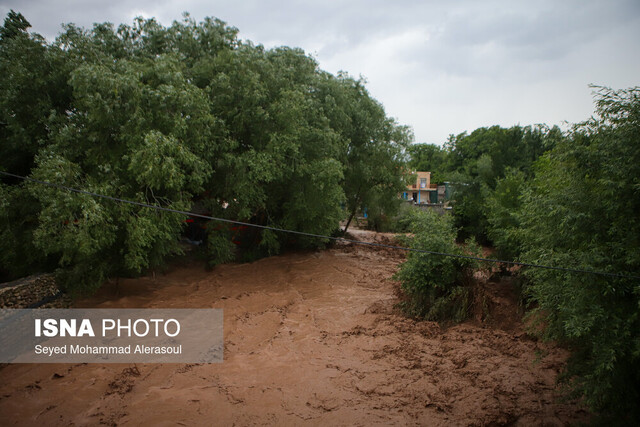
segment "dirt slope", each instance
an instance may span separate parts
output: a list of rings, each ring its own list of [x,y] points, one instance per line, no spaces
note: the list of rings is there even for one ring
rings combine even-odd
[[[493,425],[561,425],[586,418],[586,413],[574,405],[555,402],[555,378],[567,355],[563,350],[534,341],[523,334],[519,322],[498,322],[486,328],[474,321],[443,330],[435,323],[415,322],[394,313],[397,287],[390,279],[402,257],[390,251],[348,245],[321,252],[279,256],[244,265],[225,265],[208,272],[200,266],[184,267],[158,277],[121,281],[118,288],[106,285],[96,297],[77,303],[78,307],[212,307],[225,309],[225,361],[220,364],[203,365],[155,364],[121,365],[10,365],[0,369],[0,420],[2,425],[79,425],[96,424],[119,425],[302,425]],[[492,303],[508,311],[509,303],[502,290]],[[385,239],[360,233],[359,238]]]

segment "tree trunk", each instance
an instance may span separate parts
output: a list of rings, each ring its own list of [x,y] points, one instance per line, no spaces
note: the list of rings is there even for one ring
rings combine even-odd
[[[354,207],[346,224],[344,229],[343,234],[346,234],[349,226],[352,220],[355,216],[360,200],[359,200],[362,186],[359,187],[356,197],[356,201],[353,206],[355,206]]]
[[[346,234],[352,220],[355,216],[357,210],[357,206],[356,208],[354,208],[350,215],[348,220],[345,226],[345,228],[343,232],[343,234]]]

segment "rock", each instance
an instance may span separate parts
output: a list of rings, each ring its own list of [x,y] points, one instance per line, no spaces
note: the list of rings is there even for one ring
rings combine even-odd
[[[55,279],[52,274],[40,274],[24,278],[11,282],[0,284],[0,308],[27,308],[31,307],[54,308],[67,308],[71,305],[71,301],[70,297],[62,292],[57,285]]]

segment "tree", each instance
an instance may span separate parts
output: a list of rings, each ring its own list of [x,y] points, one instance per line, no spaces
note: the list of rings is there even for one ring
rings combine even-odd
[[[344,216],[342,205],[376,207],[391,212],[403,181],[404,151],[410,132],[387,117],[382,106],[369,95],[361,81],[320,71],[317,62],[300,49],[285,47],[269,49],[236,39],[238,30],[213,17],[197,23],[187,15],[167,28],[152,19],[135,18],[133,25],[95,24],[88,30],[68,24],[53,44],[27,32],[28,23],[21,15],[11,11],[0,33],[0,69],[4,74],[0,96],[0,169],[110,196],[186,211],[196,207],[217,217],[323,235],[334,234]],[[92,290],[107,277],[138,274],[162,265],[168,257],[180,252],[179,238],[185,222],[180,215],[128,205],[4,179],[0,215],[12,224],[1,229],[2,268],[14,276],[35,268],[46,269],[57,263],[60,282],[78,290]],[[254,230],[240,236],[245,259],[276,253],[284,247],[317,247],[326,243],[321,239]],[[208,257],[211,264],[235,258],[234,231],[215,223],[208,225]]]
[[[397,125],[395,121],[386,117],[383,107],[369,95],[362,80],[355,80],[343,73],[336,78],[324,75],[323,90],[318,93],[324,98],[324,109],[328,114],[331,127],[337,131],[346,143],[340,158],[344,166],[344,175],[343,188],[346,200],[347,221],[344,232],[346,233],[357,212],[365,208],[393,215],[398,206],[397,195],[406,187],[406,178],[404,174],[405,152],[412,138],[411,131],[406,127]]]
[[[524,195],[518,220],[522,226],[515,236],[522,241],[521,260],[527,262],[628,275],[640,275],[640,138],[640,87],[617,91],[596,86],[596,117],[575,126],[568,138],[542,157],[535,165],[535,178]],[[546,326],[544,333],[546,337],[566,342],[574,351],[564,377],[577,393],[595,410],[614,417],[619,423],[632,424],[640,419],[637,403],[640,399],[640,372],[637,368],[640,362],[640,283],[637,279],[601,276],[531,268],[527,273],[532,282],[529,291],[539,306],[535,312]]]
[[[498,250],[499,256],[503,259],[514,260],[520,255],[521,246],[517,234],[520,224],[518,217],[521,207],[521,194],[525,191],[526,177],[522,171],[515,169],[508,169],[504,177],[498,180],[494,191],[485,188],[485,196],[487,223],[487,235]]]
[[[407,153],[409,157],[409,165],[412,170],[419,171],[427,171],[431,172],[431,182],[438,182],[444,181],[449,167],[448,160],[448,151],[437,145],[433,144],[412,144],[407,149]]]
[[[34,165],[35,156],[48,140],[48,133],[56,116],[63,115],[68,106],[70,95],[66,83],[68,75],[63,56],[58,49],[48,47],[41,35],[28,33],[29,23],[22,14],[10,10],[0,30],[0,112],[0,169],[21,175],[29,174]],[[37,226],[37,217],[40,207],[38,200],[28,195],[21,183],[14,179],[4,179],[5,185],[0,182],[0,225],[0,270],[5,279],[50,270],[55,266],[56,260],[41,253],[34,245],[33,233]]]
[[[27,29],[31,27],[31,25],[25,18],[22,14],[11,9],[4,21],[4,24],[2,28],[0,28],[0,42],[6,42],[11,39],[21,36],[27,36]]]
[[[180,66],[176,60],[168,56],[161,56],[153,62],[122,60],[110,66],[85,64],[73,71],[70,81],[74,93],[73,114],[50,136],[52,141],[37,155],[32,177],[112,196],[188,211],[193,196],[203,191],[205,182],[211,174],[210,162],[215,158],[221,130],[220,125],[209,113],[208,101],[198,90],[191,87],[179,71]],[[85,195],[70,194],[33,184],[28,187],[41,206],[33,241],[45,254],[55,254],[60,258],[62,280],[71,287],[90,289],[96,287],[107,277],[114,275],[133,274],[161,265],[166,256],[179,252],[178,239],[183,222],[182,216],[95,199]]]
[[[527,179],[532,175],[531,166],[543,153],[549,150],[563,137],[558,127],[550,128],[544,125],[522,127],[516,126],[507,129],[497,126],[477,129],[470,134],[464,133],[451,137],[445,147],[448,153],[447,159],[449,170],[445,175],[447,179],[455,184],[455,191],[453,196],[454,214],[459,232],[459,241],[472,236],[484,244],[492,244],[488,234],[487,210],[488,206],[486,198],[490,196],[496,187],[496,183],[509,171],[522,171]]]
[[[478,264],[470,259],[444,256],[419,252],[409,252],[406,262],[402,264],[394,278],[402,282],[402,287],[408,298],[403,307],[408,314],[430,320],[449,320],[457,322],[463,321],[468,317],[473,299],[471,286],[473,273]],[[410,230],[413,237],[404,238],[405,242],[413,249],[439,252],[456,255],[477,255],[478,249],[472,241],[468,241],[465,249],[455,243],[456,233],[451,216],[438,214],[430,210],[413,214]]]
[[[47,47],[44,39],[38,34],[29,34],[26,29],[31,26],[22,14],[11,11],[4,22],[4,26],[0,28],[0,72],[3,76],[0,80],[0,138],[3,142],[0,146],[0,168],[22,175],[27,174],[33,165],[35,155],[46,142],[52,115],[64,114],[69,104],[70,92],[65,88],[68,75],[61,52],[57,49]]]

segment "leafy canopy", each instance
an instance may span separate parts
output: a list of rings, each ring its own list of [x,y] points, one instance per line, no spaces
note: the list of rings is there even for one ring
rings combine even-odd
[[[363,83],[343,74],[334,76],[319,69],[315,60],[297,48],[281,47],[268,50],[237,38],[238,30],[213,17],[197,22],[188,16],[166,28],[153,19],[136,18],[132,25],[95,24],[90,30],[67,24],[53,44],[27,31],[29,24],[21,14],[11,11],[0,29],[0,138],[0,169],[111,196],[182,210],[194,209],[224,218],[324,235],[335,232],[348,209],[381,206],[393,211],[396,195],[403,182],[404,150],[410,140],[410,132],[387,117],[382,106],[369,95]],[[131,206],[5,179],[1,185],[0,217],[6,218],[0,231],[1,273],[8,277],[56,267],[65,286],[81,291],[94,289],[107,277],[137,274],[162,266],[170,256],[181,253],[179,241],[185,222],[180,215]],[[207,256],[211,264],[235,259],[235,242],[241,241],[250,258],[274,253],[287,246],[318,247],[324,241],[255,230],[241,234],[216,223],[203,225],[208,233]]]
[[[521,259],[530,262],[640,276],[640,102],[640,87],[616,91],[603,87],[596,87],[596,116],[574,127],[569,137],[540,159],[535,166],[535,177],[522,196],[518,219],[521,227],[512,231],[513,238],[521,243]],[[583,395],[592,408],[617,417],[622,422],[640,419],[637,403],[640,399],[640,372],[637,368],[640,362],[640,283],[636,279],[616,278],[533,269],[526,272],[532,281],[529,291],[539,306],[538,311],[547,325],[545,332],[547,337],[565,341],[575,349],[566,374],[576,392]]]

